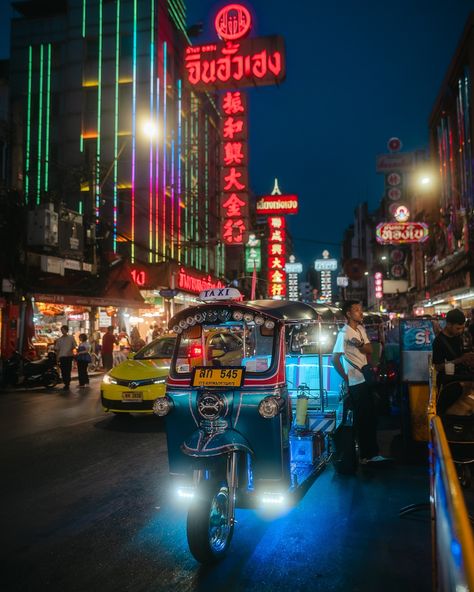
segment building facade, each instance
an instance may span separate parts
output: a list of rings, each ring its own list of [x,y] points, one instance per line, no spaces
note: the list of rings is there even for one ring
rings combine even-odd
[[[28,0],[14,3],[16,14],[12,22],[10,72],[11,145],[9,163],[10,189],[22,211],[27,232],[19,240],[17,272],[11,277],[16,289],[9,299],[41,301],[48,305],[74,309],[72,314],[87,319],[79,328],[90,331],[100,316],[100,307],[138,306],[149,296],[148,306],[156,304],[167,317],[201,286],[214,285],[225,272],[225,250],[219,239],[219,182],[220,115],[214,95],[190,90],[181,78],[184,51],[190,43],[186,27],[185,3],[181,0]],[[169,293],[165,298],[158,295],[163,289]],[[86,312],[77,309],[89,305]]]

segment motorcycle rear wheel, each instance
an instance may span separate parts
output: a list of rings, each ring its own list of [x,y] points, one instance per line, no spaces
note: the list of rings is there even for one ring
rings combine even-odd
[[[196,494],[188,513],[187,522],[187,537],[190,550],[195,559],[201,563],[214,563],[223,559],[227,552],[233,535],[234,525],[228,526],[229,500],[229,492],[227,483],[220,481],[212,480],[201,482],[197,489]]]
[[[56,376],[53,376],[46,378],[43,384],[44,387],[48,389],[50,388],[54,388],[60,381],[60,377],[59,376],[55,377]]]

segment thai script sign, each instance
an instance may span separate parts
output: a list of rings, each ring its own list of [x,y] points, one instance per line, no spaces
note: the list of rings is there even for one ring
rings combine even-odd
[[[256,204],[256,211],[257,215],[277,215],[298,214],[298,199],[297,195],[269,195],[267,196],[263,196],[259,198]]]
[[[404,223],[395,222],[391,223],[381,223],[376,226],[376,240],[381,244],[390,244],[417,243],[426,241],[428,238],[428,226],[426,223],[418,222],[406,222]]]
[[[413,153],[405,152],[401,153],[393,153],[377,155],[376,158],[376,171],[381,173],[394,171],[395,170],[407,170],[412,168],[414,162]]]
[[[198,272],[191,272],[181,267],[179,270],[178,278],[178,289],[198,294],[203,291],[215,288],[223,288],[225,284],[210,275],[198,274]]]
[[[185,66],[187,81],[194,88],[198,90],[209,90],[259,86],[279,83],[283,81],[286,73],[284,44],[282,36],[269,36],[233,41],[220,42],[188,47],[185,54]]]

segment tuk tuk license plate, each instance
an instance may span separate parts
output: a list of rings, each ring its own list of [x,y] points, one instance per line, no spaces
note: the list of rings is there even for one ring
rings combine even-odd
[[[143,391],[124,391],[126,392],[122,392],[122,402],[133,402],[142,401],[143,397]]]
[[[239,387],[242,385],[244,376],[244,367],[234,368],[218,368],[196,367],[194,370],[192,381],[192,386],[197,387]]]

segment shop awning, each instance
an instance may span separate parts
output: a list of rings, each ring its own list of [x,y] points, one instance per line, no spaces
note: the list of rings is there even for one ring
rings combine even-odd
[[[49,278],[47,283],[38,283],[35,290],[30,290],[30,296],[34,297],[36,301],[59,304],[85,306],[97,306],[104,307],[108,306],[132,308],[148,308],[152,306],[144,301],[139,289],[133,281],[130,268],[125,260],[119,262],[110,269],[105,283],[93,278],[83,279],[75,282],[73,278],[68,278],[57,276]]]

